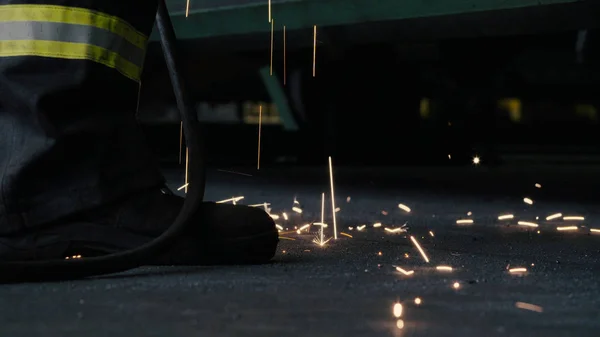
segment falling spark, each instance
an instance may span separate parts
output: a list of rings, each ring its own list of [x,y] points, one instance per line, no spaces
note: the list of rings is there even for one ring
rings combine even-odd
[[[248,207],[266,207],[272,204],[268,203],[262,203],[260,204],[256,204],[248,205]]]
[[[518,221],[518,225],[522,226],[533,227],[538,227],[538,224],[531,222],[522,221]]]
[[[282,215],[285,221],[286,219],[286,222],[289,218],[288,215],[284,212],[283,211]]]
[[[421,247],[417,240],[413,237],[415,236],[410,236],[410,238],[413,243],[417,248],[422,256],[426,263],[429,263],[429,259],[424,251]]]
[[[472,214],[472,213],[470,210],[467,214],[467,216],[471,216]]]
[[[234,203],[239,201],[245,198],[243,197],[245,196],[240,196],[238,197],[233,197],[228,199],[217,201],[215,202],[217,203],[221,203],[234,202]]]
[[[505,214],[507,215],[502,215],[498,216],[498,220],[507,220],[515,218],[513,214]]]
[[[560,213],[557,213],[550,215],[545,218],[548,221],[556,219],[562,217],[562,214]]]
[[[416,305],[420,305],[422,302],[421,298],[417,297],[414,301]]]
[[[333,174],[332,163],[332,159],[330,155],[329,157],[329,171],[330,179],[331,199],[332,213],[333,219],[334,239],[337,240],[337,233],[336,210],[335,204],[334,185]],[[316,30],[316,25],[315,27],[315,32]]]
[[[283,227],[279,225],[276,225],[276,228],[281,231],[283,230]]]
[[[393,229],[389,228],[385,227],[387,228],[384,228],[384,230],[391,233],[406,232],[406,230],[400,227],[394,228]]]
[[[185,183],[187,184],[185,184],[181,186],[177,189],[179,191],[185,188],[188,188],[186,187],[190,184]]]
[[[261,147],[261,143],[262,123],[262,105],[260,105],[259,108],[259,113],[258,138],[258,142],[257,149],[258,147],[257,162],[257,170],[260,170],[260,163]]]
[[[283,82],[284,86],[286,85],[287,71],[287,65],[286,46],[286,27],[284,24],[283,29],[283,61],[284,65],[283,70]]]
[[[313,30],[313,77],[316,77],[316,51],[317,31],[317,27],[318,26],[314,25]]]
[[[590,231],[592,233],[600,233],[600,229],[591,228]]]
[[[269,214],[270,216],[273,220],[277,220],[280,219],[279,215],[275,214]]]
[[[274,34],[274,19],[271,19],[271,31],[270,50],[270,74],[272,77],[273,73],[273,60]]]
[[[382,209],[381,214],[386,215],[388,215],[388,212],[384,210],[383,211]]]
[[[403,210],[408,213],[412,212],[411,211],[411,209],[407,206],[403,204],[398,204],[398,208],[402,209]]]
[[[355,227],[348,227],[348,228],[351,232],[354,228]]]
[[[431,231],[429,231],[430,236],[433,237],[434,237],[434,233]]]
[[[187,146],[186,149],[186,160],[185,177],[185,186],[184,191],[187,195],[188,188],[187,186],[189,183],[188,179],[189,165],[189,150]]]
[[[270,0],[268,2],[268,16],[269,22],[272,22],[272,1]]]
[[[533,203],[533,200],[529,198],[527,198],[527,197],[523,199],[524,202],[530,205],[534,204]]]
[[[481,157],[475,156],[472,160],[473,164],[478,165],[479,165],[481,161],[480,158]]]
[[[341,212],[341,208],[337,207],[335,209],[335,213],[339,212],[340,210]]]
[[[582,216],[564,216],[563,219],[565,221],[582,221],[586,219]]]
[[[308,229],[310,226],[310,224],[307,224],[302,226],[297,230],[298,235],[299,233],[300,235],[302,231]]]
[[[186,17],[187,19],[189,15],[190,1],[190,0],[187,0],[186,5]]]
[[[445,266],[441,265],[436,267],[436,270],[443,271],[449,271],[449,272],[453,271],[453,268],[450,266]]]
[[[281,239],[294,241],[297,239],[287,237],[279,236],[279,239]]]
[[[404,321],[402,319],[398,319],[396,323],[396,327],[401,330],[404,328]]]
[[[455,289],[459,289],[460,287],[460,283],[456,282],[453,283],[453,288]]]
[[[353,238],[353,236],[349,234],[342,232],[340,232],[340,235],[343,235],[350,238]]]
[[[303,210],[301,208],[297,207],[292,207],[292,211],[293,211],[297,213],[302,214],[303,212]]]
[[[355,228],[359,231],[362,231],[365,227],[366,229],[366,225],[360,225],[362,226],[358,226]]]
[[[183,121],[181,121],[180,124],[180,135],[179,152],[179,164],[183,163],[182,162],[183,143]]]
[[[377,223],[373,224],[373,226],[374,228],[378,228],[382,226],[382,224],[380,223]]]
[[[540,313],[543,312],[543,308],[540,306],[528,303],[522,302],[516,302],[515,305],[516,308],[532,311]]]
[[[475,222],[471,219],[460,219],[456,221],[456,224],[472,224]]]
[[[326,193],[322,193],[321,212],[321,223],[322,225],[320,231],[320,241],[323,242],[324,238],[324,216],[325,195],[325,194]],[[335,218],[335,215],[334,216]]]
[[[542,185],[538,183],[536,183],[535,186],[537,188],[542,188]]]
[[[403,312],[403,307],[401,303],[396,303],[393,308],[393,313],[394,317],[399,318],[402,316]]]
[[[576,226],[566,226],[562,227],[557,227],[556,229],[559,231],[577,231],[578,229],[578,227]]]
[[[514,274],[526,273],[527,271],[527,269],[523,267],[516,267],[518,268],[513,268],[509,269],[509,273]]]
[[[414,274],[414,270],[412,270],[408,271],[400,267],[395,266],[395,269],[399,272],[407,276],[409,276],[413,274]]]
[[[351,198],[349,195],[346,199],[346,201],[348,204],[351,200]]]

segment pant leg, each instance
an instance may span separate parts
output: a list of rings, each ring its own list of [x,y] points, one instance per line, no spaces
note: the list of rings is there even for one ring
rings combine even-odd
[[[35,228],[77,212],[109,203],[125,196],[163,183],[163,178],[147,146],[135,117],[140,72],[146,43],[143,37],[150,35],[157,8],[157,2],[144,0],[0,0],[0,236]]]

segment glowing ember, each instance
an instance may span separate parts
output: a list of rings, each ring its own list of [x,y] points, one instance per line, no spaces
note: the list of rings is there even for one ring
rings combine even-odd
[[[426,254],[425,252],[420,245],[416,239],[412,236],[410,236],[410,238],[413,243],[416,247],[422,256],[426,263],[429,263],[429,259]]]
[[[402,316],[403,312],[403,307],[401,303],[396,303],[393,308],[393,313],[394,317],[399,318]]]
[[[523,199],[524,203],[531,205],[533,204],[533,200],[529,198],[528,199],[527,197]]]
[[[547,222],[548,221],[556,219],[562,217],[562,214],[560,213],[556,213],[551,215],[550,215],[546,217]]]
[[[514,219],[514,215],[512,214],[504,214],[506,215],[502,215],[498,216],[498,220],[507,220]]]
[[[543,313],[543,308],[540,306],[528,303],[522,302],[516,302],[515,305],[515,307],[520,309],[532,311],[541,313],[542,311]]]
[[[582,216],[565,216],[564,215],[563,220],[568,221],[584,221],[585,218]]]
[[[576,226],[565,226],[561,227],[557,227],[556,229],[559,231],[577,231],[578,229],[578,227]]]
[[[456,224],[472,224],[475,222],[471,219],[460,219],[456,221]]]
[[[517,268],[513,268],[509,269],[509,273],[514,274],[519,274],[526,273],[527,271],[527,269],[523,267],[519,267]]]
[[[442,266],[438,266],[437,265],[436,270],[441,271],[445,271],[449,272],[453,271],[453,268],[451,266],[447,266],[441,265]]]
[[[420,305],[422,302],[421,298],[417,297],[414,301],[416,305]]]
[[[538,227],[539,225],[535,223],[531,222],[522,221],[518,221],[518,225],[522,226],[531,227]]]
[[[408,213],[412,212],[411,211],[411,209],[407,206],[403,204],[398,204],[398,208],[402,209],[403,210]]]

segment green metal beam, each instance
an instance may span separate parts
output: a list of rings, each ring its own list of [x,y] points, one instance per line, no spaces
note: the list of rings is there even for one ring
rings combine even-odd
[[[574,3],[583,0],[417,0],[290,0],[272,3],[272,16],[275,21],[275,30],[281,30],[283,25],[288,29],[306,29],[314,25],[321,26],[350,25],[359,23],[410,19],[468,13],[569,3]],[[185,17],[185,11],[172,12],[172,19],[178,39],[196,39],[221,36],[266,32],[270,31],[271,26],[268,20],[268,10],[267,1],[240,6],[228,6],[189,10],[189,17]]]

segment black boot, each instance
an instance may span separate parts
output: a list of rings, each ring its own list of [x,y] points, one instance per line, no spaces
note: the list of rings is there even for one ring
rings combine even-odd
[[[178,214],[184,199],[174,195],[166,189],[154,189],[101,208],[76,214],[59,220],[41,229],[17,235],[0,237],[0,260],[24,260],[55,259],[99,256],[135,248],[154,239],[168,228]],[[269,215],[261,209],[246,206],[205,202],[201,206],[188,229],[172,249],[150,263],[156,265],[185,265],[251,263],[264,263],[273,257],[278,241],[278,234],[273,221]]]

